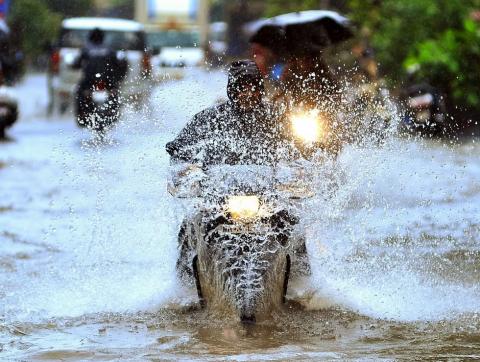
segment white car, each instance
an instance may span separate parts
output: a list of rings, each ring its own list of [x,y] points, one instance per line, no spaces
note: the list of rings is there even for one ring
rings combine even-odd
[[[213,66],[219,66],[224,64],[227,47],[226,37],[227,25],[225,22],[214,22],[209,25],[209,33],[208,37],[209,51],[209,57],[208,62]]]
[[[204,63],[205,54],[199,43],[199,33],[195,30],[163,30],[161,31],[149,31],[147,34],[147,44],[149,48],[154,50],[155,55],[152,59],[152,70],[154,77],[158,80],[178,79],[184,77],[186,68],[196,67],[200,66]]]
[[[150,79],[144,75],[151,73],[151,56],[146,47],[146,39],[144,27],[141,23],[129,20],[110,18],[71,18],[63,20],[57,47],[51,55],[50,79],[51,92],[55,106],[63,113],[72,102],[82,71],[73,69],[72,65],[76,60],[85,44],[91,30],[98,28],[105,32],[105,43],[113,49],[123,54],[128,63],[128,69],[125,81],[120,93],[128,99],[133,98],[140,100],[148,94]]]

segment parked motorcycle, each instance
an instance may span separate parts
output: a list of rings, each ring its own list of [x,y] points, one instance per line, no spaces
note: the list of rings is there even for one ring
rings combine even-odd
[[[18,98],[15,92],[12,87],[5,84],[1,80],[3,78],[0,74],[0,139],[5,137],[5,133],[6,129],[10,127],[17,121],[18,117]]]
[[[409,87],[406,92],[406,114],[404,118],[404,125],[408,130],[431,135],[439,133],[446,129],[446,124],[447,120],[446,111],[445,99],[437,89],[425,83],[422,83]]]

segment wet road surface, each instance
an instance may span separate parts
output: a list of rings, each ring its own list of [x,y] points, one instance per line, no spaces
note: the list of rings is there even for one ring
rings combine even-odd
[[[163,148],[190,116],[223,96],[224,76],[201,73],[154,90],[149,106],[137,111],[129,108],[107,142],[97,143],[87,131],[76,129],[71,115],[49,118],[44,115],[43,76],[31,76],[18,88],[22,93],[22,120],[10,131],[12,141],[0,143],[0,358],[8,360],[159,360],[355,360],[359,359],[480,360],[480,146],[475,138],[452,144],[439,140],[427,141],[395,137],[378,149],[347,148],[338,159],[339,190],[331,200],[315,199],[309,206],[309,238],[306,243],[312,262],[312,276],[291,285],[289,306],[270,321],[245,328],[227,318],[217,319],[191,307],[196,293],[179,285],[175,275],[176,235],[184,210],[166,191],[169,163]]]

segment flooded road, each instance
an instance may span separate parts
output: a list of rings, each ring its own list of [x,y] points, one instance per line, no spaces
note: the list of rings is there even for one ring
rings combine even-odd
[[[394,137],[381,147],[344,149],[334,170],[339,187],[334,197],[313,199],[306,212],[307,244],[313,275],[290,285],[288,307],[269,321],[245,328],[226,318],[220,320],[192,307],[196,292],[181,286],[175,276],[176,235],[185,210],[165,190],[170,165],[163,149],[190,116],[223,96],[224,75],[198,73],[178,82],[154,90],[149,107],[137,112],[129,109],[107,142],[97,143],[87,131],[77,129],[71,116],[48,118],[44,116],[43,76],[30,76],[18,89],[23,94],[22,119],[10,132],[13,141],[0,143],[0,358],[6,360],[50,361],[104,360],[289,360],[355,360],[359,359],[480,360],[480,148],[478,140],[465,140],[456,145]]]

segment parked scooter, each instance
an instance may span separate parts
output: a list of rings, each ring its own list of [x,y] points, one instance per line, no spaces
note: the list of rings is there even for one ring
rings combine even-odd
[[[404,117],[404,126],[410,131],[419,132],[423,134],[433,135],[438,134],[445,130],[447,118],[446,113],[445,97],[434,87],[426,83],[421,83],[409,87],[406,91],[406,100],[405,98],[406,113]]]
[[[6,129],[10,127],[17,121],[18,117],[18,98],[13,88],[9,85],[5,84],[1,69],[0,70],[0,139],[5,138]]]

